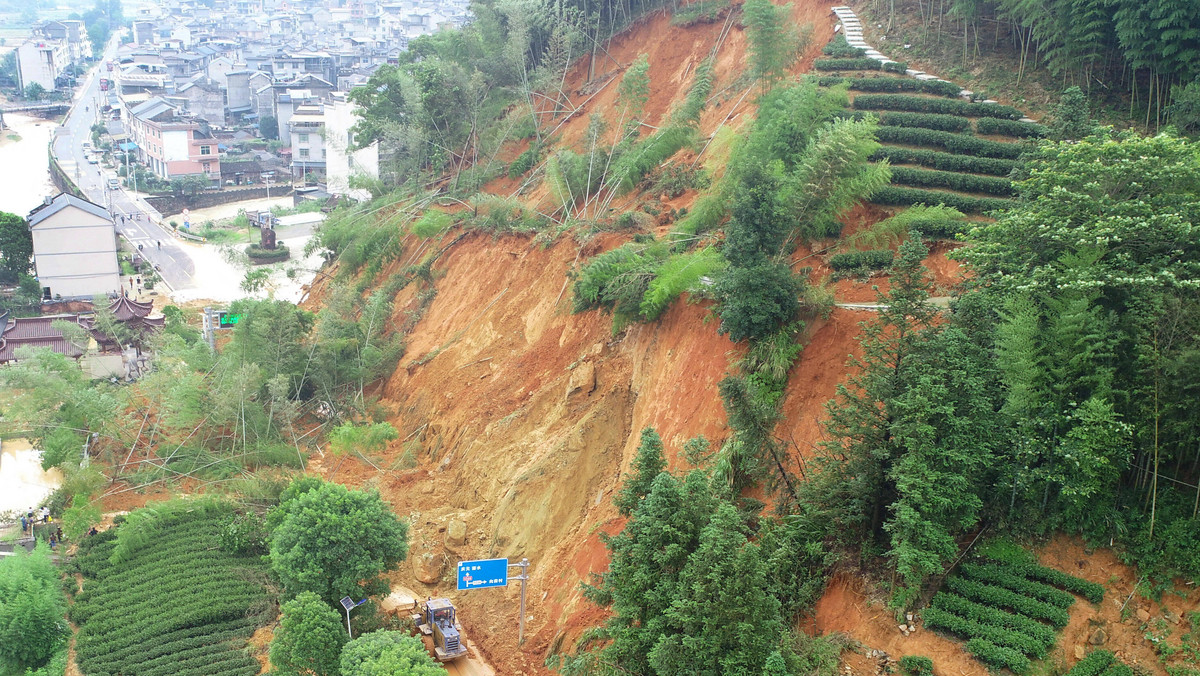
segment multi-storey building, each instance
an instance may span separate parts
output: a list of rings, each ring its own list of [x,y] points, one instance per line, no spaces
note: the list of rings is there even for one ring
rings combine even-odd
[[[126,110],[125,126],[130,140],[136,144],[138,158],[157,176],[165,180],[178,177],[199,175],[215,180],[220,179],[220,161],[217,141],[202,129],[200,124],[180,114],[179,108],[160,97],[155,97]]]
[[[48,91],[56,90],[60,78],[71,61],[69,48],[66,42],[37,36],[28,39],[16,49],[18,84],[23,92],[31,85],[36,83]]]

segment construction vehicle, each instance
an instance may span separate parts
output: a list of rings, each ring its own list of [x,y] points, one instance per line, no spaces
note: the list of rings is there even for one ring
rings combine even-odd
[[[456,620],[456,609],[450,600],[446,598],[430,599],[415,606],[418,612],[411,617],[423,635],[432,636],[434,647],[434,655],[439,662],[448,662],[466,654],[467,650],[461,639],[461,629]]]

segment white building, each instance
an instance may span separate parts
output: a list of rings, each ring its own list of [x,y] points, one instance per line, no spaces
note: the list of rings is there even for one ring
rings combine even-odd
[[[32,236],[36,276],[42,289],[43,298],[90,298],[98,294],[120,293],[120,270],[117,255],[117,238],[113,220],[103,207],[62,192],[30,213],[28,221]]]
[[[29,38],[16,49],[16,62],[19,88],[23,91],[35,82],[48,91],[56,90],[56,81],[70,63],[70,51],[66,42],[45,38]]]
[[[354,141],[351,128],[357,120],[354,112],[357,106],[345,100],[345,95],[334,94],[331,102],[324,106],[325,127],[324,142],[326,169],[327,191],[334,195],[348,195],[361,200],[370,199],[370,193],[365,190],[350,190],[349,177],[359,175],[379,179],[379,156],[377,143],[356,151],[348,150]]]

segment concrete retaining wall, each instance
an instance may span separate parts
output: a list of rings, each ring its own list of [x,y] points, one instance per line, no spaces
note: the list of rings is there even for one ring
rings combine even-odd
[[[268,188],[264,186],[217,191],[208,191],[199,193],[194,196],[154,196],[146,198],[146,202],[153,207],[161,214],[176,214],[181,212],[183,208],[194,209],[205,208],[234,202],[271,197],[285,197],[291,194],[291,186],[281,185]]]

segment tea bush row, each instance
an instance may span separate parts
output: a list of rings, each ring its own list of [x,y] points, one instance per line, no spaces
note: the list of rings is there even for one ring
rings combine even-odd
[[[1016,160],[1024,153],[1025,149],[1022,144],[1001,142],[983,139],[968,135],[920,128],[882,126],[877,129],[877,140],[883,143],[894,143],[937,147],[952,153],[980,157]]]
[[[835,58],[817,59],[814,63],[814,69],[822,71],[865,70],[882,70],[882,62],[868,57],[863,56],[855,58]]]
[[[970,579],[996,584],[1033,598],[1064,608],[1068,608],[1076,601],[1073,595],[1049,585],[1029,579],[1019,572],[1016,567],[1003,564],[980,564],[964,563],[960,568],[961,574]]]
[[[821,76],[816,80],[819,86],[831,86],[847,82],[851,90],[878,93],[900,93],[907,92],[931,94],[951,98],[957,98],[962,88],[955,84],[938,80],[925,81],[907,78],[897,78],[882,76],[855,78],[850,78],[839,76]]]
[[[946,582],[946,588],[966,598],[991,606],[1008,608],[1015,612],[1031,618],[1047,622],[1060,630],[1069,623],[1069,613],[1061,607],[1043,602],[1005,588],[979,582],[960,577],[951,577]]]
[[[1056,633],[1052,628],[1026,616],[1010,612],[975,602],[949,592],[940,592],[931,600],[931,606],[956,614],[981,623],[1012,629],[1028,635],[1038,640],[1051,642],[1055,641]]]
[[[1026,656],[1015,650],[997,645],[981,638],[972,638],[965,646],[967,650],[980,661],[996,668],[1007,668],[1017,674],[1025,674],[1031,667],[1031,662]]]
[[[1066,676],[1098,676],[1104,672],[1114,662],[1115,658],[1114,653],[1102,649],[1094,650],[1076,664],[1071,670],[1067,672]]]
[[[976,124],[976,130],[979,134],[1002,135],[1023,138],[1037,138],[1045,135],[1045,128],[1040,124],[1015,120],[992,118],[980,118]]]
[[[894,254],[891,250],[885,249],[876,250],[856,251],[836,254],[830,257],[829,262],[830,267],[836,271],[859,270],[857,269],[876,270],[886,268],[892,264]]]
[[[938,629],[965,639],[981,638],[997,645],[1014,649],[1029,657],[1040,658],[1046,655],[1049,645],[1021,632],[976,622],[936,608],[927,608],[924,613],[924,623],[927,628]]]
[[[970,119],[960,116],[929,113],[883,112],[879,117],[881,125],[933,129],[945,131],[960,132],[970,129]]]
[[[889,146],[883,146],[870,157],[874,161],[886,159],[893,164],[914,164],[938,170],[963,172],[1001,176],[1008,176],[1018,163],[1016,160],[982,157],[974,157],[928,150]]]
[[[850,46],[843,33],[836,33],[832,39],[822,48],[822,53],[827,56],[839,58],[856,58],[865,56],[866,49]]]
[[[854,98],[852,105],[856,110],[890,110],[958,115],[968,117],[990,117],[1017,120],[1025,116],[1021,111],[1013,107],[996,104],[971,102],[941,98],[931,98],[902,94],[862,94]]]
[[[901,671],[909,676],[933,676],[933,663],[931,659],[924,656],[906,655],[901,657],[899,664]]]
[[[901,167],[893,167],[892,172],[892,183],[917,187],[928,187],[943,188],[964,192],[983,193],[1000,196],[1010,196],[1014,194],[1012,182],[1006,178],[942,171]]]
[[[1013,571],[1033,580],[1037,580],[1058,588],[1081,596],[1094,604],[1103,601],[1104,587],[1100,584],[1082,579],[1068,574],[1053,568],[1030,563],[1012,564],[1008,566]]]
[[[888,186],[872,193],[871,202],[882,205],[904,206],[919,204],[935,205],[940,204],[957,209],[962,212],[980,214],[1008,208],[1012,205],[1012,200],[975,197],[954,193],[893,186]]]

